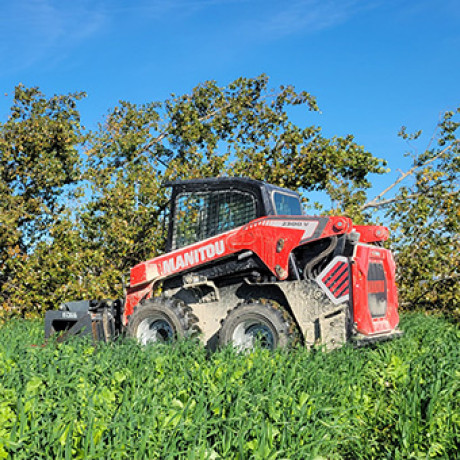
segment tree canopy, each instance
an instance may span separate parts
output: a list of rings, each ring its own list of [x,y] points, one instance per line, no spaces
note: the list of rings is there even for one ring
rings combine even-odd
[[[239,78],[223,88],[212,80],[199,85],[189,93],[139,105],[121,101],[94,131],[87,131],[81,126],[78,105],[85,93],[47,97],[36,88],[17,87],[8,119],[0,125],[0,289],[3,315],[13,311],[28,315],[52,308],[64,300],[79,297],[109,297],[122,294],[122,276],[136,263],[156,255],[163,250],[162,211],[168,199],[162,185],[166,180],[224,175],[247,176],[300,191],[308,199],[308,191],[324,191],[337,205],[334,211],[346,214],[361,222],[383,217],[392,225],[400,269],[400,282],[405,302],[437,305],[441,294],[446,309],[451,309],[452,298],[459,295],[455,277],[458,272],[458,142],[456,136],[458,111],[447,113],[439,124],[438,144],[413,157],[413,166],[406,176],[413,179],[411,186],[399,181],[373,200],[367,201],[370,174],[386,174],[385,161],[377,158],[357,143],[352,135],[325,137],[320,127],[313,124],[301,125],[294,123],[291,114],[293,107],[299,107],[305,115],[320,110],[313,95],[290,86],[271,88],[267,77],[263,75],[256,78]],[[406,289],[412,283],[425,287]],[[386,198],[390,190],[396,190],[396,195]],[[443,260],[444,270],[435,270]],[[414,138],[403,130],[401,136]]]

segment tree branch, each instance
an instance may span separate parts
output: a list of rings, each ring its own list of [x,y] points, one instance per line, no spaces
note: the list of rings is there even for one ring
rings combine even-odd
[[[409,170],[401,175],[396,181],[385,189],[373,199],[361,207],[360,210],[364,210],[368,208],[374,207],[378,207],[380,202],[387,204],[392,201],[386,200],[378,201],[386,194],[395,187],[406,178],[411,175],[420,168],[424,167],[440,158],[445,153],[453,146],[449,145],[441,151],[434,157],[428,160],[422,164],[414,166]],[[393,200],[393,201],[397,201],[397,199]]]
[[[409,199],[417,198],[423,195],[428,197],[435,196],[435,194],[425,193],[419,192],[421,193],[415,193],[408,195],[404,197],[396,197],[389,199],[381,200],[376,203],[373,202],[374,200],[362,206],[360,210],[364,210],[370,208],[376,208],[381,207],[400,201],[411,200]],[[451,196],[455,195],[459,193],[458,191],[447,193],[442,196]]]

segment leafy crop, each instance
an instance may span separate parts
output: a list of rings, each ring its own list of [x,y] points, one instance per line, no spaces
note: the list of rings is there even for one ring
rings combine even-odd
[[[0,329],[0,458],[223,458],[329,458],[421,458],[430,457],[453,458],[457,456],[460,425],[460,333],[457,327],[441,319],[410,314],[403,319],[404,337],[372,348],[356,350],[348,346],[332,353],[310,352],[302,348],[271,353],[262,350],[246,355],[238,355],[229,348],[210,355],[195,342],[185,342],[172,346],[153,346],[143,348],[129,340],[94,346],[81,338],[59,345],[31,346],[44,342],[40,322],[14,321]]]

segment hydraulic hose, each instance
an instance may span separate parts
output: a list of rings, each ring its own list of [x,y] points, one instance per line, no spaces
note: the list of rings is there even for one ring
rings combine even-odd
[[[337,245],[338,237],[336,236],[332,236],[330,242],[329,246],[320,253],[306,264],[304,268],[303,273],[304,279],[313,279],[314,277],[313,273],[313,269],[319,262],[332,253]]]

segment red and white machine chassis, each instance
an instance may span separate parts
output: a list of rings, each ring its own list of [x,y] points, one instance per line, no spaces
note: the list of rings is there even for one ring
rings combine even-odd
[[[351,219],[340,216],[325,217],[303,216],[268,216],[254,220],[243,226],[171,252],[141,263],[131,269],[122,322],[126,325],[135,307],[143,299],[149,299],[160,282],[172,276],[190,271],[238,253],[250,251],[258,257],[278,281],[288,280],[289,274],[289,262],[291,253],[294,249],[319,239],[353,233],[359,233],[359,241],[355,244],[353,256],[348,257],[336,256],[314,280],[333,303],[349,303],[355,330],[358,334],[370,337],[388,334],[394,331],[399,321],[397,309],[398,303],[395,279],[395,265],[391,252],[383,247],[369,244],[386,240],[388,236],[388,228],[380,226],[353,226]]]

